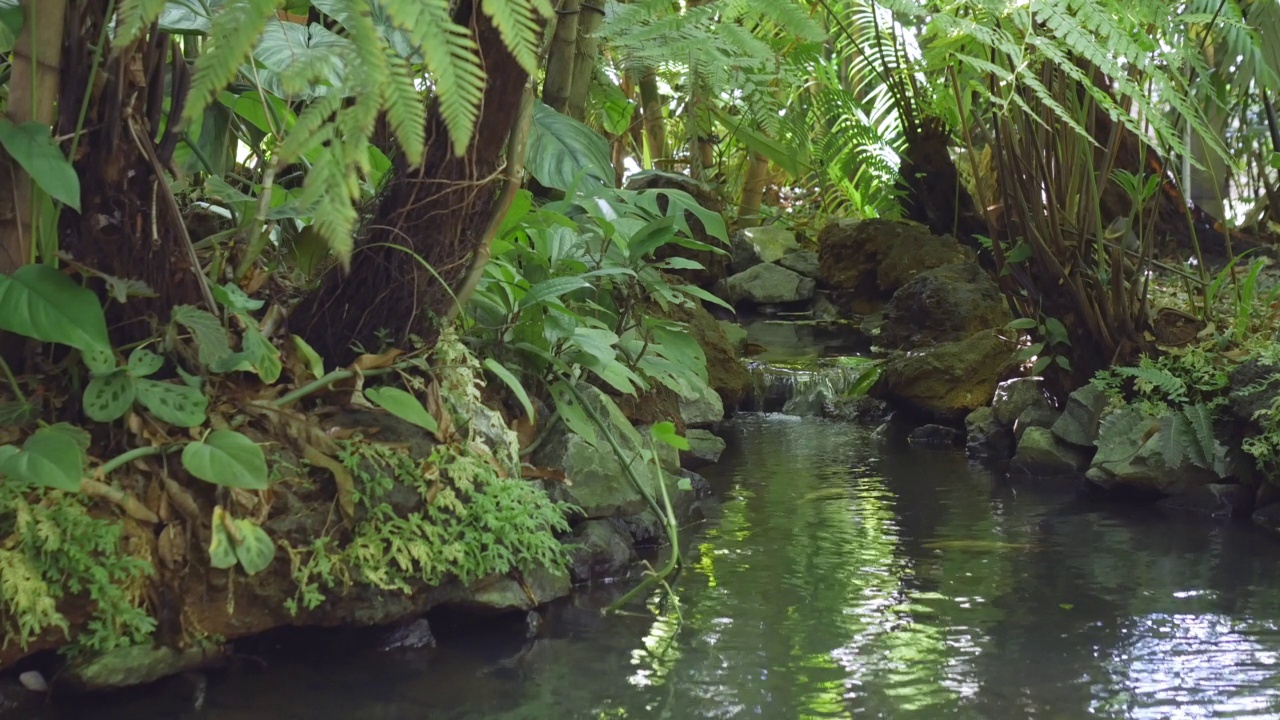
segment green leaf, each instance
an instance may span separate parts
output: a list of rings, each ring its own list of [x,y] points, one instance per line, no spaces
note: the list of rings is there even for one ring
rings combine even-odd
[[[0,455],[0,474],[16,481],[72,492],[78,492],[84,475],[85,457],[79,443],[67,432],[53,428],[41,428],[25,441],[20,451],[9,450]]]
[[[158,20],[159,28],[162,32],[179,35],[207,35],[211,28],[211,3],[206,0],[172,0],[167,3]]]
[[[163,366],[163,358],[151,351],[143,347],[139,347],[132,352],[128,360],[127,367],[128,373],[136,378],[142,378],[154,374]]]
[[[172,322],[185,328],[191,333],[196,345],[199,362],[210,370],[216,372],[233,353],[228,335],[220,320],[210,312],[188,305],[179,305],[174,308],[171,315]]]
[[[565,380],[560,380],[551,386],[550,390],[556,405],[557,410],[569,429],[591,445],[603,451],[608,451],[608,445],[602,440],[596,425],[589,417],[577,399]]]
[[[268,487],[268,472],[262,448],[239,432],[222,429],[213,431],[202,441],[195,441],[184,447],[181,459],[184,467],[191,475],[215,485],[252,490],[262,490]]]
[[[211,529],[211,538],[209,548],[210,565],[217,569],[229,569],[235,566],[238,562],[231,539],[224,524],[225,513],[221,507],[215,507]]]
[[[1007,327],[1011,329],[1026,330],[1037,328],[1039,324],[1033,318],[1017,318],[1007,324]]]
[[[203,392],[188,385],[179,385],[146,379],[135,379],[137,391],[137,399],[150,413],[163,422],[180,427],[198,427],[205,422],[208,401]]]
[[[0,118],[0,142],[11,158],[25,170],[36,185],[52,198],[79,212],[80,208],[80,185],[77,173],[53,138],[49,126],[34,121],[16,125],[7,119]]]
[[[438,424],[436,420],[413,394],[399,388],[384,386],[382,387],[366,389],[364,394],[370,401],[399,418],[434,433],[438,430]]]
[[[299,336],[293,334],[292,338],[297,350],[307,364],[308,369],[317,380],[324,376],[324,366],[322,358],[319,355],[307,342]]]
[[[13,50],[24,23],[23,11],[19,0],[0,0],[0,54],[8,54]]]
[[[567,191],[574,186],[583,171],[588,182],[593,186],[614,187],[615,173],[607,141],[584,124],[560,113],[540,101],[535,101],[526,152],[525,166],[538,182],[547,187]]]
[[[215,300],[234,313],[249,313],[260,309],[264,304],[263,300],[250,298],[245,292],[233,283],[227,283],[220,286],[212,286],[211,291]]]
[[[1052,361],[1052,357],[1047,355],[1039,356],[1032,367],[1031,372],[1032,375],[1037,375],[1041,373],[1049,366]]]
[[[243,336],[243,354],[254,369],[260,379],[267,384],[274,384],[279,378],[282,371],[282,364],[279,351],[261,332],[256,324],[251,323],[246,326]]]
[[[590,283],[578,277],[559,277],[540,282],[532,287],[519,302],[519,309],[524,309],[552,298],[557,298],[568,293],[585,288],[591,287]]]
[[[736,313],[736,311],[732,305],[715,295],[701,288],[691,285],[676,286],[678,290],[703,300],[722,307]]]
[[[676,432],[674,423],[667,421],[662,421],[652,425],[650,429],[650,434],[655,440],[663,443],[680,450],[688,450],[690,447],[688,440]]]
[[[104,314],[96,296],[53,268],[42,264],[20,266],[12,275],[0,275],[0,329],[45,342],[60,343],[84,351],[86,363],[90,362],[89,352],[95,353],[94,363],[99,367],[89,366],[93,372],[110,372],[110,367],[102,368],[103,352],[110,356],[111,350]]]
[[[112,422],[123,416],[132,406],[137,395],[137,384],[134,377],[124,368],[108,374],[94,376],[87,385],[82,397],[83,409],[89,418],[97,422]]]
[[[1071,364],[1068,358],[1064,356],[1059,355],[1054,358],[1057,365],[1067,372],[1071,372]]]
[[[483,363],[486,368],[501,380],[512,392],[521,404],[528,418],[533,421],[536,417],[534,407],[525,389],[516,376],[500,363],[493,358],[486,358]]]
[[[1059,344],[1071,345],[1070,340],[1066,327],[1056,318],[1048,317],[1045,320],[1045,332],[1046,340],[1050,345]]]
[[[1270,159],[1270,166],[1274,169],[1280,170],[1280,152],[1272,152]]]
[[[244,571],[249,575],[255,575],[269,566],[275,554],[276,550],[274,543],[266,532],[256,524],[246,519],[234,519],[232,522],[240,535],[240,542],[234,544],[234,553]]]

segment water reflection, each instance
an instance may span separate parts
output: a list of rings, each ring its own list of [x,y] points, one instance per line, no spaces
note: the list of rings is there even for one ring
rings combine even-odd
[[[409,719],[622,718],[1280,718],[1280,584],[1273,571],[1280,545],[1243,527],[1225,527],[1193,518],[1084,506],[1062,490],[1009,487],[954,453],[880,448],[862,429],[815,419],[744,417],[729,433],[730,452],[711,478],[728,496],[716,517],[692,538],[678,606],[656,595],[631,614],[601,618],[596,611],[622,589],[582,594],[548,612],[548,632],[528,645],[450,642],[433,653],[312,653],[259,673],[211,678],[206,708],[196,715],[125,701],[62,710],[65,718],[179,717],[218,720],[365,718]]]

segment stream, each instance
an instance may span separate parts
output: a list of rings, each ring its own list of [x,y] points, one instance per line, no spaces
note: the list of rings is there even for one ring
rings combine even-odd
[[[632,614],[603,617],[596,611],[626,588],[621,584],[582,592],[547,609],[535,640],[506,627],[440,628],[436,649],[389,651],[359,645],[332,633],[259,650],[263,659],[199,680],[203,709],[191,710],[194,681],[175,677],[162,686],[73,702],[50,709],[46,718],[61,720],[348,720],[628,718],[1274,718],[1280,715],[1280,545],[1249,527],[1153,509],[1089,505],[1066,488],[1008,484],[955,451],[926,451],[880,445],[866,428],[809,417],[747,413],[728,425],[726,456],[705,473],[723,498],[709,520],[685,532],[687,565],[675,585],[680,607],[656,595]]]

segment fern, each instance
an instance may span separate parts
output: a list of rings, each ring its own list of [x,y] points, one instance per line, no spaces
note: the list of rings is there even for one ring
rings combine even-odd
[[[1165,466],[1175,470],[1187,464],[1212,471],[1220,477],[1227,476],[1226,447],[1217,439],[1213,426],[1212,410],[1206,404],[1196,404],[1170,413],[1161,419],[1158,443],[1158,449]]]
[[[1139,392],[1147,394],[1158,392],[1167,402],[1178,403],[1185,402],[1187,398],[1187,387],[1186,383],[1168,370],[1150,363],[1146,358],[1139,367],[1122,367],[1114,369],[1117,374],[1134,379],[1136,388]]]
[[[521,66],[531,75],[537,75],[539,68],[540,43],[542,28],[539,16],[550,17],[554,11],[549,0],[483,0],[482,7],[483,12],[490,17],[501,34],[506,45]]]
[[[201,118],[216,94],[236,78],[242,63],[249,58],[270,17],[276,9],[277,0],[230,0],[212,17],[209,41],[204,53],[196,61],[183,120],[189,124]]]
[[[122,0],[117,12],[116,23],[116,33],[113,43],[116,48],[123,48],[131,44],[140,37],[149,26],[156,21],[167,4],[168,0]]]

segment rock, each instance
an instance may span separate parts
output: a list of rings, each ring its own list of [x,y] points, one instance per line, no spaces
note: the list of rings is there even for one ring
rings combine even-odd
[[[1004,382],[997,386],[991,406],[996,421],[1007,427],[1012,427],[1023,413],[1034,406],[1052,411],[1052,405],[1043,387],[1042,378],[1017,378]]]
[[[965,417],[966,435],[966,450],[969,457],[977,459],[989,459],[1002,460],[1010,458],[1013,454],[1015,446],[1014,432],[997,421],[991,407],[980,407]]]
[[[1255,416],[1271,410],[1280,394],[1280,366],[1267,364],[1257,357],[1253,357],[1232,369],[1229,376],[1230,388],[1229,400],[1231,413],[1245,425],[1255,423]]]
[[[1081,448],[1092,448],[1096,446],[1099,423],[1108,403],[1105,391],[1090,382],[1070,394],[1062,414],[1052,426],[1052,431],[1059,439]]]
[[[787,254],[778,260],[777,264],[802,276],[817,279],[820,274],[818,253],[810,250],[800,250]]]
[[[687,331],[697,342],[703,351],[706,361],[708,383],[720,396],[725,409],[735,409],[749,389],[751,379],[739,359],[742,353],[735,351],[734,347],[721,324],[700,304],[696,302],[690,305],[669,304],[664,310],[651,303],[642,306],[641,311],[655,317],[682,323]]]
[[[686,427],[695,427],[708,425],[718,422],[723,418],[725,413],[723,401],[718,393],[710,387],[707,383],[699,381],[689,381],[687,392],[679,393],[679,407],[682,420]]]
[[[730,266],[732,273],[740,273],[757,265],[777,262],[789,254],[800,250],[794,233],[778,224],[745,228],[732,235],[730,239],[731,260]]]
[[[686,469],[694,470],[700,467],[716,463],[726,448],[726,442],[721,438],[708,430],[700,429],[693,429],[686,432],[685,436],[690,446],[689,450],[681,451],[680,458],[682,466]]]
[[[522,583],[509,575],[493,576],[480,580],[470,586],[468,596],[461,604],[473,610],[484,610],[498,612],[527,611],[546,603],[569,595],[571,591],[571,581],[568,569],[538,567],[522,574]]]
[[[608,520],[589,520],[579,525],[570,541],[571,546],[570,576],[576,585],[596,580],[611,579],[626,575],[636,555],[631,538]]]
[[[748,335],[747,330],[737,323],[729,321],[717,321],[734,353],[739,356],[745,355],[748,342]]]
[[[949,424],[961,422],[968,413],[987,405],[997,385],[1017,372],[1016,343],[996,330],[987,330],[960,341],[943,343],[909,353],[900,353],[884,360],[879,378],[868,393],[918,417]]]
[[[1280,534],[1280,503],[1274,503],[1259,508],[1254,511],[1252,515],[1252,520],[1254,524],[1269,530],[1274,533]]]
[[[761,264],[729,277],[717,286],[717,293],[733,304],[747,303],[758,304],[785,303],[797,302],[811,299],[814,295],[815,281],[782,267],[772,264]]]
[[[833,302],[847,314],[861,315],[872,311],[890,299],[895,292],[920,272],[954,263],[973,262],[974,254],[951,237],[931,235],[925,227],[913,223],[876,219],[860,221],[841,219],[829,224],[818,234],[820,277],[825,286],[831,289]]]
[[[840,397],[824,402],[822,410],[822,417],[848,422],[878,426],[888,420],[891,414],[891,409],[887,403],[879,399],[864,395],[853,397]]]
[[[963,436],[959,430],[951,427],[935,424],[928,424],[913,429],[908,437],[908,442],[913,445],[918,445],[938,447],[949,447],[958,445],[963,441]]]
[[[700,501],[710,495],[710,485],[700,474],[687,470],[681,470],[678,476],[668,476],[668,494],[677,523],[681,528],[704,517]],[[647,511],[637,515],[613,518],[611,522],[620,530],[631,537],[637,545],[650,546],[667,543],[666,532],[663,522],[651,511]],[[688,481],[689,489],[683,490],[678,487],[682,481]]]
[[[42,706],[46,701],[46,697],[42,694],[33,692],[25,688],[18,680],[11,678],[0,678],[0,717],[7,718],[37,718],[42,717]]]
[[[715,188],[708,184],[682,174],[650,170],[633,174],[626,183],[626,189],[633,190],[673,189],[688,193],[700,206],[713,212],[723,214],[723,204]],[[668,243],[655,250],[654,257],[657,261],[679,256],[702,264],[703,269],[669,270],[673,275],[698,286],[709,287],[729,274],[729,256],[723,253],[689,248],[673,243]],[[713,247],[726,249],[723,241],[708,234],[701,220],[691,212],[686,211],[684,215],[694,239]],[[669,201],[667,197],[659,195],[656,199],[660,211],[665,212]]]
[[[614,453],[609,448],[599,449],[568,429],[561,422],[534,455],[536,466],[562,469],[570,483],[553,482],[548,484],[548,492],[554,499],[578,506],[586,519],[639,514],[648,508],[644,499],[634,487]],[[605,401],[603,391],[581,382],[578,387],[584,398],[604,421],[627,457],[637,457],[648,444],[613,403]],[[657,471],[651,464],[638,462],[631,465],[650,493],[657,492]]]
[[[435,647],[437,642],[427,618],[418,618],[390,630],[380,644],[381,648],[386,651],[399,650],[414,650]]]
[[[45,679],[41,673],[37,671],[28,671],[21,673],[18,677],[19,681],[23,688],[31,692],[38,693],[44,693],[48,691],[49,687]]]
[[[1176,510],[1196,512],[1218,516],[1228,516],[1234,518],[1246,518],[1254,511],[1254,492],[1252,487],[1237,483],[1209,483],[1194,488],[1189,492],[1164,498],[1158,503],[1163,507]]]
[[[1026,475],[1050,477],[1081,473],[1088,465],[1089,458],[1086,454],[1061,441],[1049,430],[1045,428],[1033,427],[1026,430],[1017,445],[1017,449],[1010,466],[1011,470]]]
[[[1137,407],[1127,407],[1106,416],[1101,423],[1102,430],[1087,478],[1101,489],[1141,498],[1157,498],[1191,493],[1206,485],[1222,483],[1218,472],[1194,464],[1188,455],[1172,463],[1166,458],[1162,443],[1165,438],[1161,419],[1145,416]]]
[[[820,322],[835,322],[843,319],[840,309],[833,304],[825,293],[818,293],[815,297],[811,311],[814,320]]]
[[[1015,438],[1020,440],[1026,429],[1032,427],[1052,428],[1062,413],[1046,405],[1033,404],[1024,410],[1013,423],[1013,433]]]
[[[964,262],[926,270],[913,277],[894,293],[884,310],[884,321],[877,344],[886,347],[907,349],[963,339],[981,330],[1003,327],[1013,319],[1008,306],[997,285],[976,262]]]
[[[222,659],[225,650],[220,646],[197,646],[180,650],[165,646],[135,645],[114,650],[94,656],[73,661],[59,677],[59,683],[64,682],[78,691],[96,691],[123,688],[153,682],[165,677],[208,666]]]

